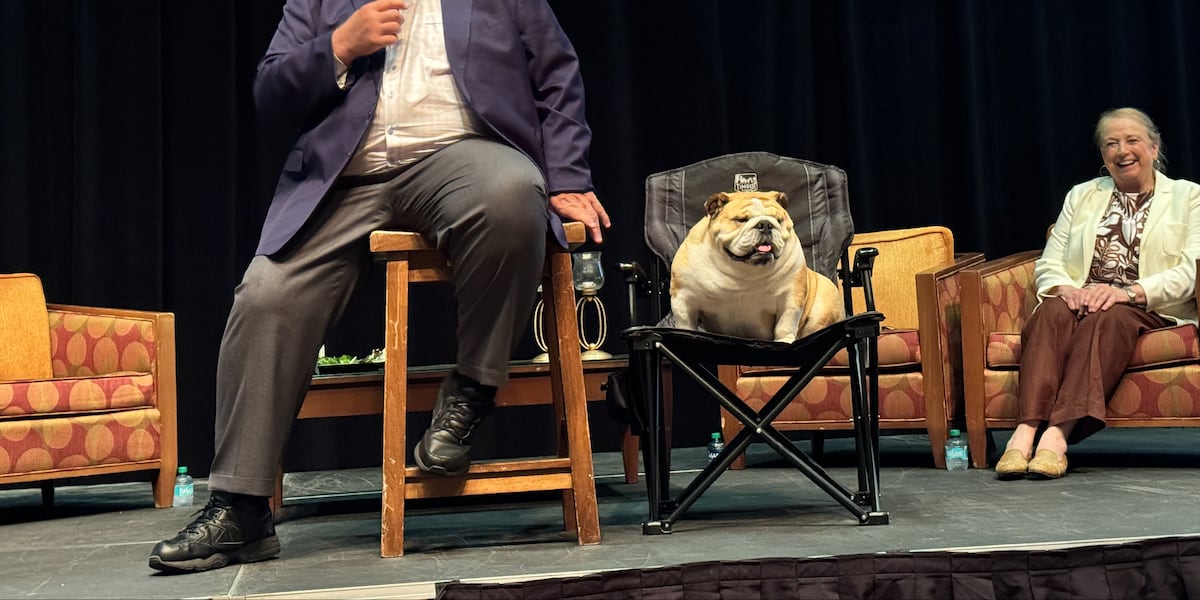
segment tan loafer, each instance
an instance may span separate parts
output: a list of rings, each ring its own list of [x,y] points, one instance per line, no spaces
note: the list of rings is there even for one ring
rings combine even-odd
[[[1060,455],[1051,450],[1046,449],[1042,449],[1037,451],[1034,457],[1028,464],[1027,471],[1029,475],[1036,479],[1054,479],[1062,477],[1067,471],[1068,463],[1065,455]]]
[[[996,465],[995,470],[997,478],[1003,480],[1017,479],[1025,477],[1029,463],[1029,461],[1020,450],[1014,448],[1006,450]]]

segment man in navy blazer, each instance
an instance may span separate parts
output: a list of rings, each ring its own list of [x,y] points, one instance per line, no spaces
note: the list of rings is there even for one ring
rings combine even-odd
[[[593,192],[587,156],[591,135],[585,119],[583,86],[575,52],[545,0],[288,0],[273,40],[259,66],[253,94],[264,122],[294,136],[264,223],[258,249],[237,289],[218,358],[215,455],[209,479],[210,501],[196,519],[174,537],[156,544],[148,562],[153,569],[190,573],[274,557],[281,551],[268,505],[283,447],[309,382],[315,356],[370,261],[367,240],[370,231],[388,226],[415,229],[430,238],[454,265],[453,282],[458,308],[456,369],[442,382],[430,427],[413,452],[420,469],[452,477],[468,470],[471,433],[491,408],[496,389],[505,383],[510,355],[530,316],[549,233],[563,241],[561,219],[582,221],[596,243],[611,221]]]

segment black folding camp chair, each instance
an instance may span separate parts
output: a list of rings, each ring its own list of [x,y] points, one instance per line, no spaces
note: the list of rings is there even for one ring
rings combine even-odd
[[[889,515],[881,510],[879,499],[877,361],[876,343],[883,315],[875,310],[870,281],[875,249],[859,249],[852,264],[847,253],[853,236],[844,171],[836,167],[764,152],[748,152],[722,156],[647,177],[645,240],[658,259],[650,276],[636,263],[623,263],[633,307],[638,297],[649,296],[657,326],[634,326],[622,332],[630,349],[629,403],[641,437],[650,515],[643,525],[643,534],[670,534],[674,523],[754,441],[763,441],[846,508],[863,524],[887,524]],[[672,258],[692,225],[705,215],[705,200],[717,191],[775,190],[787,193],[788,206],[809,267],[841,284],[848,318],[789,344],[740,338],[674,328],[669,314],[664,316],[666,277]],[[828,473],[771,423],[840,350],[847,350],[852,397],[858,489],[852,491]],[[676,498],[670,496],[670,451],[662,386],[662,360],[670,362],[674,373],[683,373],[745,426]],[[760,410],[754,411],[708,367],[713,364],[783,367],[795,370],[787,382]],[[866,311],[853,315],[851,289],[863,288]]]

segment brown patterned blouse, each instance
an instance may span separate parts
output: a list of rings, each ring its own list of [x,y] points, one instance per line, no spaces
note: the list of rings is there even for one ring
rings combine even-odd
[[[1138,194],[1125,193],[1114,189],[1108,211],[1102,218],[1097,228],[1095,252],[1087,280],[1088,284],[1099,283],[1125,287],[1137,281],[1141,239],[1154,190]]]

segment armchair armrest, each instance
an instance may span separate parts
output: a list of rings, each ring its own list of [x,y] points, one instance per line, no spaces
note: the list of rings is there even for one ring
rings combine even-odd
[[[963,394],[962,361],[961,284],[958,276],[963,270],[984,263],[985,257],[981,252],[956,253],[952,261],[918,272],[916,278],[919,343],[922,357],[922,379],[925,385],[925,400],[926,418],[931,421],[944,422],[953,416],[953,411],[961,405]],[[931,444],[945,441],[931,440]]]
[[[1030,250],[986,262],[962,272],[962,286],[964,342],[969,338],[980,343],[977,349],[981,351],[985,347],[987,335],[997,331],[1018,332],[1023,328],[1026,319],[1038,303],[1033,277],[1034,262],[1041,256],[1041,250]]]
[[[985,395],[986,352],[989,335],[996,331],[1019,332],[1038,301],[1033,276],[1034,264],[1041,254],[1042,250],[1029,250],[983,263],[960,272],[962,320],[962,353],[964,400],[967,428],[970,435],[970,450],[976,468],[987,468],[986,450]]]

